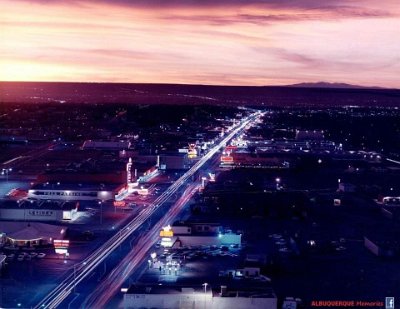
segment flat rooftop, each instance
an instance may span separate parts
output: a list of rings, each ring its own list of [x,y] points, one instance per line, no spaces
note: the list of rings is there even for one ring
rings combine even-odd
[[[217,226],[221,226],[221,224],[217,222],[208,222],[198,221],[200,222],[192,221],[175,221],[172,226],[187,226],[200,225]]]
[[[243,255],[240,248],[228,247],[228,251],[224,246],[219,247],[213,246],[198,246],[194,247],[185,247],[177,249],[168,249],[167,253],[160,250],[157,258],[163,263],[167,263],[167,256],[171,256],[172,261],[179,262],[181,265],[177,273],[165,271],[161,271],[157,268],[150,268],[145,271],[139,279],[136,286],[161,286],[163,290],[165,286],[172,289],[171,293],[179,293],[179,288],[184,287],[192,287],[200,290],[204,292],[203,282],[208,282],[208,288],[215,293],[220,293],[221,286],[227,286],[227,292],[225,296],[236,296],[238,292],[245,297],[250,297],[253,295],[269,295],[263,297],[275,297],[270,281],[266,280],[264,276],[253,277],[237,276],[229,276],[228,271],[243,270]],[[229,291],[234,291],[231,295]]]
[[[37,183],[39,184],[34,184],[31,188],[31,190],[65,190],[88,191],[112,191],[118,188],[121,185],[115,184],[102,184],[82,183],[76,184],[78,183]]]
[[[182,294],[205,293],[204,287],[202,284],[196,285],[175,285],[155,284],[151,285],[141,284],[137,284],[129,287],[127,293],[128,294]],[[215,297],[240,297],[263,298],[275,298],[276,296],[272,289],[268,287],[261,286],[257,288],[256,287],[246,288],[244,285],[240,286],[232,286],[227,286],[227,287],[223,294],[221,294],[221,286],[212,287],[208,286],[207,294],[211,293]]]
[[[65,227],[61,226],[53,225],[45,223],[35,222],[26,222],[4,221],[0,221],[0,232],[6,233],[7,237],[22,239],[31,239],[45,237],[53,237],[57,236],[61,237],[65,232]],[[22,237],[22,238],[15,237],[17,236]]]
[[[167,285],[160,284],[149,285],[145,285],[139,284],[130,286],[127,292],[129,294],[169,294],[192,293],[204,293],[204,288],[200,285],[187,286]]]
[[[35,209],[58,210],[68,210],[75,209],[76,207],[76,203],[75,201],[71,202],[65,201],[42,201],[26,200],[22,200],[21,202],[9,200],[5,200],[0,202],[0,208],[7,209]]]

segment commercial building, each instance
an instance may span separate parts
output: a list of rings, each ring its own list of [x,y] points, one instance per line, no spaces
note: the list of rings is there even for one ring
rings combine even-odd
[[[77,191],[75,188],[80,185],[79,192],[73,192],[67,194],[60,192],[56,192],[46,195],[53,195],[53,200],[58,198],[71,200],[71,196],[79,196],[81,200],[88,200],[97,198],[92,189],[98,191],[98,187],[102,191],[108,191],[108,190],[100,188],[105,186],[114,188],[119,185],[123,186],[137,184],[140,182],[145,182],[158,173],[159,161],[158,157],[154,156],[151,158],[146,158],[134,159],[130,158],[114,159],[103,157],[99,159],[88,159],[82,162],[76,163],[71,163],[65,168],[60,168],[49,170],[37,176],[38,183],[43,184],[40,191],[47,190],[50,183],[54,191],[61,185],[66,189],[63,191]],[[102,200],[113,199],[104,192],[101,192],[102,196],[97,197]]]
[[[131,178],[133,182],[145,182],[156,175],[158,172],[158,167],[153,163],[146,163],[134,162],[132,168],[132,172],[131,170],[132,175]]]
[[[44,245],[52,244],[55,239],[63,239],[65,235],[67,229],[66,227],[58,226],[42,223],[0,221],[0,243],[9,249],[23,247],[36,247]]]
[[[153,166],[158,166],[160,170],[178,170],[187,169],[190,162],[189,161],[186,153],[181,153],[171,152],[161,153],[157,155],[146,155],[140,154],[136,151],[119,151],[119,158],[132,158],[133,164],[138,163],[145,163],[149,164]]]
[[[241,245],[242,234],[233,232],[230,230],[225,230],[217,223],[204,223],[182,222],[177,222],[172,226],[164,227],[162,231],[160,231],[161,245],[165,247],[199,246],[204,245],[213,245],[217,246],[224,245]]]
[[[5,201],[0,204],[0,220],[5,220],[37,221],[72,221],[79,217],[79,203],[77,202],[58,201],[28,200],[23,200],[19,201]]]
[[[84,171],[86,172],[71,170],[64,170],[50,171],[37,175],[37,183],[59,183],[93,183],[116,184],[123,184],[126,180],[126,171],[122,170],[106,171]]]
[[[128,141],[98,141],[88,140],[83,143],[82,148],[82,149],[86,150],[90,149],[105,150],[118,150],[129,149],[131,145],[132,144]]]
[[[281,155],[268,153],[251,153],[242,151],[240,152],[235,152],[223,154],[221,157],[221,167],[229,166],[234,167],[259,168],[280,169],[286,169],[292,166],[293,159]]]
[[[337,145],[335,142],[321,139],[310,140],[306,140],[300,139],[301,140],[293,139],[274,139],[270,140],[265,140],[253,142],[249,143],[247,147],[256,149],[256,152],[327,152],[331,152],[337,150],[341,150],[341,144]]]
[[[400,206],[400,196],[386,196],[382,198],[382,203],[389,206]]]
[[[324,133],[323,131],[315,130],[296,130],[296,140],[323,140],[324,138]]]
[[[126,176],[127,174],[126,182],[128,186],[136,185],[140,182],[145,182],[152,178],[158,173],[159,163],[159,158],[157,157],[156,161],[145,159],[140,160],[129,158],[126,164]]]
[[[277,298],[271,289],[267,289],[261,288],[257,289],[235,288],[230,289],[226,286],[222,286],[216,291],[204,284],[201,286],[187,286],[155,285],[147,285],[131,286],[124,296],[124,308],[197,308],[201,309],[205,308],[226,309],[246,309],[250,308],[277,309]]]
[[[69,201],[92,200],[100,200],[104,201],[113,200],[118,193],[121,188],[126,186],[124,185],[101,185],[83,184],[44,183],[33,185],[28,191],[28,198],[36,200],[60,200]]]
[[[120,291],[125,292],[124,299],[124,308],[230,308],[237,309],[258,308],[277,309],[277,297],[272,289],[271,280],[262,274],[260,267],[243,263],[241,254],[242,250],[241,246],[232,244],[232,241],[227,241],[225,245],[218,245],[224,231],[218,223],[186,222],[177,222],[172,226],[168,226],[160,232],[160,237],[173,239],[177,245],[167,250],[161,248],[152,253],[148,262],[148,267],[143,273],[137,284]],[[227,230],[225,234],[235,234]],[[179,246],[179,241],[182,241],[182,247]]]
[[[73,162],[63,167],[48,169],[43,173],[39,174],[37,177],[37,183],[74,183],[121,184],[125,182],[127,177],[126,164],[126,160],[115,159],[105,156],[104,157],[84,159],[77,162]]]

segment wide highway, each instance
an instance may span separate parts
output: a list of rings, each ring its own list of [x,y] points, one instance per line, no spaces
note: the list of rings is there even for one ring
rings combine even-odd
[[[163,226],[165,226],[172,222],[199,189],[201,185],[197,182],[191,184],[181,196],[162,218],[151,228],[151,230],[140,236],[136,244],[133,248],[119,263],[86,299],[80,308],[86,308],[90,309],[105,308],[110,299],[117,293],[122,285],[142,262],[145,258],[148,252],[159,239],[159,233]]]
[[[207,153],[155,200],[152,206],[142,210],[140,214],[122,228],[107,241],[81,262],[76,264],[73,273],[69,275],[33,308],[57,308],[74,290],[75,286],[87,277],[116,249],[135,231],[148,219],[152,216],[155,211],[168,200],[169,200],[174,193],[190,180],[193,175],[209,160],[236,135],[240,133],[254,122],[256,118],[262,115],[259,111],[250,115],[234,126],[228,135],[221,140],[212,148]]]

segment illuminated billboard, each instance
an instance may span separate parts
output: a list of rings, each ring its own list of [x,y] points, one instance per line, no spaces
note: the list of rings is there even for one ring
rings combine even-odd
[[[162,228],[162,230],[160,232],[160,237],[165,237],[170,238],[168,237],[173,237],[173,232],[170,225],[167,226]]]
[[[69,246],[69,240],[53,240],[53,244],[55,248],[68,248]]]
[[[168,231],[161,230],[160,233],[160,237],[173,237],[173,232],[172,230]]]
[[[60,254],[66,254],[68,253],[69,243],[70,243],[69,240],[53,240],[53,244],[55,249],[55,253]]]
[[[233,163],[233,157],[225,155],[221,156],[221,162],[225,164],[229,164]]]
[[[114,201],[113,203],[114,207],[124,207],[126,206],[126,202],[124,201]]]
[[[133,183],[132,182],[132,176],[131,172],[132,166],[132,160],[130,157],[129,160],[126,166],[127,178],[127,184]]]

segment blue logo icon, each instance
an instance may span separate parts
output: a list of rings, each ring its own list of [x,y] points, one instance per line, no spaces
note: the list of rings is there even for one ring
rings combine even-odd
[[[394,306],[394,297],[386,297],[385,300],[385,309],[392,309],[396,308]]]

